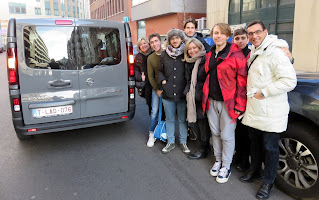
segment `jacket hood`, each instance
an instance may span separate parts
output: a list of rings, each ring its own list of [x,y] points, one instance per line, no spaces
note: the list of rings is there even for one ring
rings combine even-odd
[[[285,40],[279,39],[278,38],[276,35],[267,35],[264,40],[260,46],[256,48],[253,44],[251,50],[251,58],[261,54],[265,51],[265,49],[269,50],[268,53],[269,54],[271,53],[273,48],[275,48],[280,47],[278,48],[285,47],[289,47],[287,42]]]

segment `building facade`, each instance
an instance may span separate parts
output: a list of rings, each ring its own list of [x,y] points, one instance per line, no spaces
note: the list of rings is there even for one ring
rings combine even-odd
[[[202,27],[205,27],[206,5],[206,0],[199,0],[195,1],[191,0],[173,0],[175,1],[167,0],[90,0],[90,9],[92,18],[97,19],[102,19],[114,21],[128,21],[130,25],[133,42],[133,45],[137,43],[138,38],[145,37],[152,33],[157,32],[164,38],[167,32],[172,28],[176,28],[183,29],[183,24],[185,19],[192,17],[199,20]]]
[[[8,21],[11,18],[50,18],[54,17],[58,18],[62,17],[69,18],[85,18],[90,19],[90,14],[88,4],[88,0],[1,0],[0,15],[1,22],[0,27],[1,31],[0,32],[1,36],[5,39]]]
[[[319,11],[319,1],[315,0],[309,0],[305,1],[299,0],[207,0],[207,27],[211,28],[215,23],[222,22],[228,23],[233,26],[238,25],[244,26],[254,19],[259,19],[264,22],[269,33],[278,35],[278,37],[287,40],[295,60],[294,66],[296,70],[314,72],[319,72],[319,40],[316,36],[319,30],[319,24],[315,22],[319,21],[319,14],[315,11]]]
[[[201,21],[205,21],[206,13],[206,0],[199,0],[195,1],[191,0],[173,0],[175,1],[167,0],[132,0],[131,20],[136,22],[137,34],[137,38],[148,36],[150,34],[156,32],[160,34],[164,38],[169,30],[173,28],[183,29],[183,25],[185,20],[191,17],[195,19],[199,19]]]

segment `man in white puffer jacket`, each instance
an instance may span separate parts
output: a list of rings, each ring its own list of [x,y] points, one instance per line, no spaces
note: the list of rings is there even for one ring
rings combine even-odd
[[[249,127],[249,135],[251,142],[251,166],[246,175],[243,176],[239,179],[243,182],[250,182],[260,174],[263,158],[263,150],[265,157],[264,163],[265,165],[263,182],[256,195],[257,199],[268,199],[276,176],[279,162],[279,148],[278,141],[280,138],[280,133],[284,132],[287,128],[289,108],[287,93],[295,88],[297,82],[295,70],[289,59],[281,49],[281,47],[288,47],[287,42],[279,39],[274,35],[269,35],[262,21],[258,20],[254,20],[247,26],[247,30],[250,42],[253,44],[248,65],[249,66],[247,84],[247,106],[242,123]]]

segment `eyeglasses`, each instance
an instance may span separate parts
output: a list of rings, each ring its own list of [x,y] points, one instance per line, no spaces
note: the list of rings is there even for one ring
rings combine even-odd
[[[240,37],[236,37],[233,39],[237,41],[242,40],[246,40],[248,38],[246,36],[242,36]]]
[[[248,32],[248,34],[250,37],[254,35],[254,34],[259,35],[264,31],[262,30],[258,30],[254,32]]]

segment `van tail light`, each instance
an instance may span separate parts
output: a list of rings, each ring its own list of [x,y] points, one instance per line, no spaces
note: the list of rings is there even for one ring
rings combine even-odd
[[[20,104],[20,100],[18,98],[14,98],[13,101],[13,106],[14,110],[13,108],[14,112],[20,112],[21,110]]]
[[[73,23],[73,21],[71,20],[55,20],[55,24],[58,25],[72,25]]]
[[[135,92],[135,88],[131,88],[129,89],[130,91],[130,99],[134,99]]]
[[[133,48],[132,46],[128,46],[127,48],[128,56],[128,64],[129,68],[128,71],[129,69],[128,75],[129,77],[133,77],[134,75],[134,61]]]
[[[28,132],[34,132],[38,130],[35,128],[31,128],[33,129],[28,129]]]
[[[17,85],[19,84],[18,73],[17,53],[17,52],[16,48],[8,48],[7,51],[7,61],[8,77],[8,81],[9,85]]]

